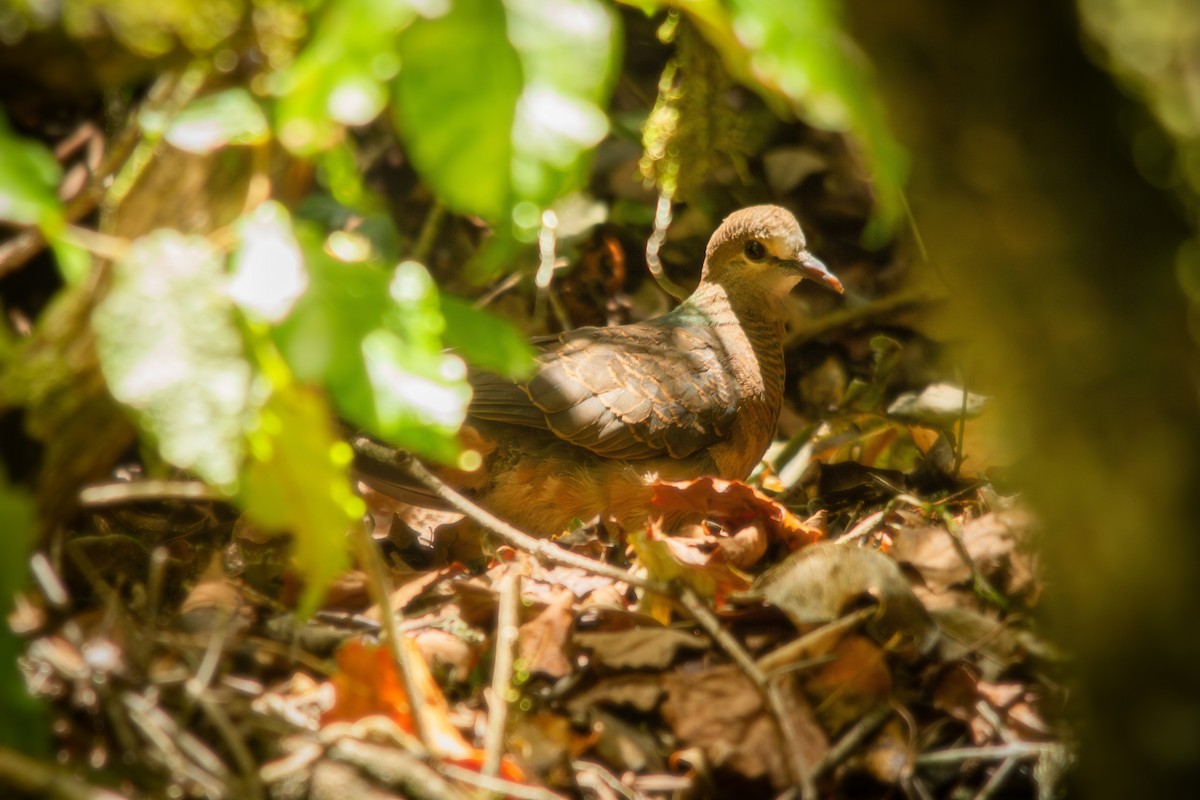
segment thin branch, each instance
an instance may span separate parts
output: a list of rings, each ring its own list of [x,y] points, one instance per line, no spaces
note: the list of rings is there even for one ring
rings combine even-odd
[[[666,596],[673,596],[674,592],[669,584],[633,574],[623,569],[569,551],[548,540],[536,538],[518,529],[475,504],[437,477],[414,457],[402,451],[398,451],[361,436],[352,438],[351,445],[355,451],[369,458],[400,468],[450,506],[509,544],[546,562],[579,568],[595,575],[605,577]]]
[[[893,716],[894,710],[891,705],[885,704],[875,709],[862,718],[827,751],[812,767],[814,778],[819,777],[837,766],[845,760],[872,735],[877,731]]]
[[[1002,745],[954,748],[926,753],[919,756],[916,762],[918,766],[926,766],[942,764],[957,764],[970,760],[989,760],[1028,759],[1039,758],[1059,751],[1064,745],[1049,743],[1027,743],[1015,742]]]
[[[426,748],[432,750],[430,734],[425,723],[425,710],[426,706],[420,684],[416,679],[416,670],[412,654],[403,639],[404,635],[400,628],[400,612],[392,607],[390,582],[385,564],[368,527],[364,524],[355,525],[351,536],[352,542],[362,567],[366,571],[368,589],[373,601],[380,610],[380,618],[393,659],[401,676],[403,684],[412,712],[411,716],[416,736]]]
[[[228,499],[205,484],[196,481],[153,480],[121,481],[90,485],[81,490],[79,496],[79,504],[84,507],[100,507],[146,501],[184,500],[219,501]]]
[[[69,768],[38,760],[6,747],[0,747],[0,784],[30,795],[61,800],[122,800],[125,796],[100,787],[91,786],[72,774]]]
[[[860,306],[840,310],[823,316],[793,330],[784,342],[785,349],[843,328],[852,328],[883,317],[932,305],[942,300],[944,296],[924,290],[912,290],[891,295],[871,301]]]
[[[515,644],[517,640],[521,577],[520,573],[514,571],[508,573],[502,580],[499,595],[499,605],[495,639],[495,656],[490,691],[488,720],[484,740],[485,756],[481,772],[487,776],[498,776],[505,749],[505,736],[508,714],[508,697],[512,683]]]

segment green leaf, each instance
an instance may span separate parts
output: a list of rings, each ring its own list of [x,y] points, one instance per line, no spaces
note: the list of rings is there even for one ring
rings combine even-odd
[[[242,416],[247,409],[251,370],[246,360],[232,302],[224,291],[225,281],[221,255],[203,238],[161,229],[135,241],[124,258],[114,265],[112,286],[92,315],[101,367],[113,397],[136,411],[141,427],[154,438],[165,461],[193,471],[209,483],[228,490],[234,485],[241,456]]]
[[[312,22],[314,34],[292,64],[273,79],[273,93],[278,96],[277,117],[280,141],[293,152],[302,155],[311,155],[333,146],[341,138],[343,125],[364,125],[376,117],[387,102],[387,84],[401,67],[397,49],[397,36],[415,17],[414,3],[409,0],[339,0],[326,3],[324,13]]]
[[[311,228],[302,228],[298,236],[305,253],[312,286],[285,321],[274,332],[281,351],[299,379],[327,386],[340,414],[355,425],[398,446],[441,460],[452,460],[457,453],[456,436],[470,394],[461,360],[444,352],[442,336],[445,326],[435,284],[422,266],[410,261],[389,272],[369,263],[337,260],[326,251],[326,242]]]
[[[165,134],[167,141],[179,149],[198,154],[209,153],[227,145],[251,145],[263,143],[269,139],[269,128],[265,114],[259,104],[246,89],[238,87],[200,97],[189,104],[172,120]]]
[[[512,207],[522,202],[534,204],[533,218],[558,197],[579,187],[585,179],[587,157],[609,130],[604,107],[612,88],[617,60],[617,17],[599,0],[563,0],[548,6],[539,0],[456,0],[446,16],[415,21],[401,38],[402,69],[395,83],[394,108],[397,124],[414,165],[448,207],[460,212],[478,214],[507,233]]]
[[[445,342],[471,363],[490,371],[516,379],[527,377],[534,367],[534,351],[525,335],[511,324],[485,311],[477,310],[462,299],[443,294],[441,298],[441,310],[446,322]]]
[[[513,176],[516,197],[544,208],[560,196],[581,186],[586,176],[587,156],[609,131],[604,107],[611,91],[617,63],[619,34],[617,17],[603,4],[594,0],[560,0],[549,6],[542,0],[504,0],[508,22],[508,34],[524,67],[525,85],[518,102],[512,135],[514,147]]]
[[[437,19],[417,19],[400,37],[400,51],[403,67],[394,84],[394,110],[396,122],[414,166],[448,207],[459,212],[477,214],[494,223],[507,217],[513,201],[513,128],[517,104],[525,85],[520,59],[507,35],[504,8],[499,0],[455,0],[449,12]]]
[[[16,136],[10,129],[4,116],[0,113],[0,220],[22,225],[36,225],[43,228],[61,227],[63,223],[62,210],[56,192],[61,175],[61,169],[49,150],[39,143]]]
[[[57,189],[61,176],[61,169],[49,150],[39,143],[16,136],[10,128],[4,115],[0,112],[0,220],[20,225],[36,225],[50,242],[64,280],[70,285],[78,285],[90,268],[90,256],[86,251],[63,238],[66,222],[62,205],[57,196]]]
[[[289,381],[277,386],[257,414],[247,433],[248,457],[242,483],[241,502],[251,520],[266,530],[291,532],[294,537],[294,560],[307,585],[298,612],[305,617],[315,611],[326,588],[348,563],[346,534],[353,525],[361,524],[366,505],[352,490],[348,468],[353,456],[348,445],[339,439],[332,427],[330,410],[320,394],[302,389]]]

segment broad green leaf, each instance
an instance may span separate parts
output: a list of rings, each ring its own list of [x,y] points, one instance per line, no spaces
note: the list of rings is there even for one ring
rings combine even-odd
[[[618,61],[618,18],[598,0],[561,0],[549,4],[539,0],[504,0],[508,23],[508,35],[519,56],[526,83],[518,101],[512,135],[514,148],[513,177],[516,197],[544,207],[566,192],[579,187],[584,180],[587,157],[608,132],[608,121],[604,108],[611,90]]]
[[[534,351],[525,335],[511,324],[485,311],[478,310],[459,298],[443,294],[441,298],[441,310],[446,322],[444,340],[470,363],[499,374],[514,378],[527,377],[532,370]]]
[[[136,411],[141,427],[156,440],[162,456],[173,465],[193,471],[208,482],[227,490],[234,485],[241,456],[242,416],[247,409],[251,370],[245,358],[232,302],[227,295],[221,255],[204,238],[161,229],[135,241],[124,258],[114,265],[112,286],[92,316],[101,368],[114,398]]]
[[[340,139],[343,126],[364,125],[376,117],[386,104],[388,93],[386,86],[400,68],[396,37],[417,15],[412,0],[337,0],[325,4],[323,13],[314,19],[312,37],[293,63],[273,79],[273,93],[278,96],[277,117],[280,142],[297,154],[310,155],[331,147]]]
[[[513,129],[517,103],[525,87],[520,59],[507,35],[504,8],[500,0],[455,0],[448,14],[434,19],[417,19],[400,38],[402,69],[394,84],[394,110],[396,122],[414,166],[449,208],[459,212],[477,214],[494,223],[506,218],[513,201]]]
[[[165,133],[166,140],[176,147],[192,153],[209,153],[227,145],[250,145],[264,143],[269,137],[269,128],[265,114],[257,102],[247,90],[239,87],[206,95],[195,100],[172,119]]]
[[[272,201],[261,205],[238,222],[239,245],[232,258],[233,276],[228,289],[230,296],[249,317],[258,321],[277,322],[285,317],[308,286],[308,276],[300,248],[293,231],[290,215],[282,205]]]
[[[287,320],[275,330],[275,337],[286,360],[301,380],[326,385],[340,414],[351,423],[394,444],[434,458],[449,460],[457,454],[455,435],[465,413],[469,393],[461,360],[445,353],[442,337],[445,327],[435,284],[423,267],[410,261],[389,272],[369,263],[338,260],[327,252],[330,240],[323,240],[310,229],[301,229],[300,237],[313,287],[300,300]]]
[[[248,459],[243,476],[241,502],[250,518],[266,530],[291,532],[294,537],[293,553],[297,568],[306,581],[306,588],[298,610],[304,616],[314,612],[330,582],[348,565],[346,532],[361,521],[366,505],[353,492],[348,469],[353,456],[349,446],[338,438],[331,424],[332,415],[322,396],[289,382],[275,387],[265,404],[259,409],[247,433]]]

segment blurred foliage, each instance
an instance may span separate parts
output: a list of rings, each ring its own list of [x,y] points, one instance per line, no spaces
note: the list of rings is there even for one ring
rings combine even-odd
[[[17,665],[23,644],[6,623],[0,627],[0,707],[5,711],[0,716],[0,747],[11,747],[31,754],[44,755],[49,751],[49,732],[47,722],[38,703],[27,693]],[[28,494],[11,485],[0,466],[0,552],[0,612],[6,620],[18,591],[26,586],[28,557],[34,542],[35,525],[34,506]]]
[[[67,424],[66,410],[97,428],[86,455],[72,442],[47,461],[39,496],[43,505],[104,473],[128,443],[122,426],[113,424],[107,388],[165,464],[149,458],[151,472],[173,467],[189,471],[237,501],[265,529],[293,532],[309,608],[343,561],[344,533],[363,513],[348,478],[348,451],[339,443],[332,415],[407,450],[447,463],[459,458],[457,436],[470,396],[466,364],[512,376],[529,369],[532,350],[516,329],[438,290],[423,244],[405,236],[420,221],[397,216],[367,178],[385,148],[403,154],[435,205],[485,222],[489,231],[454,268],[461,274],[484,278],[558,222],[559,201],[584,190],[596,148],[610,134],[608,104],[618,78],[623,34],[619,9],[606,0],[220,0],[69,0],[54,5],[23,0],[0,9],[0,65],[25,71],[31,86],[107,91],[110,134],[134,133],[131,155],[112,167],[96,230],[76,226],[57,196],[63,172],[45,145],[19,137],[0,120],[0,219],[41,230],[53,246],[62,274],[81,291],[40,320],[29,340],[6,354],[4,403],[27,408],[30,431],[50,448],[79,432]],[[680,29],[674,58],[660,82],[662,96],[644,136],[675,172],[649,167],[647,174],[668,196],[676,193],[679,164],[701,179],[710,169],[682,159],[720,152],[741,179],[775,116],[854,134],[879,195],[878,231],[895,223],[903,161],[886,128],[860,59],[842,33],[833,2],[710,1],[643,6]],[[763,97],[754,119],[713,104],[735,81]]]
[[[1173,190],[1185,204],[1193,226],[1200,232],[1200,92],[1196,88],[1200,83],[1200,7],[1188,0],[1077,0],[1084,27],[1102,49],[1100,59],[1128,88],[1143,99],[1159,126],[1141,125],[1133,135],[1133,153],[1141,173],[1152,183]],[[1190,302],[1189,323],[1193,339],[1200,344],[1200,233],[1179,251],[1176,274]]]

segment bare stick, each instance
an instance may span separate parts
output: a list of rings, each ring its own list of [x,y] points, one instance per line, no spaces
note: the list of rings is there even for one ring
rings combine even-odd
[[[891,718],[894,712],[890,705],[885,704],[872,711],[862,718],[827,751],[813,767],[814,777],[819,777],[842,762]]]
[[[1059,744],[1014,742],[1001,745],[991,746],[954,748],[922,754],[916,760],[917,766],[926,766],[940,764],[955,764],[970,760],[985,760],[1030,759],[1037,758],[1056,752],[1063,746]]]
[[[416,736],[427,749],[431,749],[431,743],[424,717],[425,704],[421,688],[415,677],[415,668],[412,657],[402,638],[404,634],[400,629],[399,612],[392,608],[390,599],[391,591],[387,571],[371,534],[365,524],[354,525],[351,537],[360,562],[366,573],[369,593],[380,611],[380,619],[394,661],[400,673],[411,711],[411,716]]]
[[[485,756],[481,772],[487,776],[498,776],[505,749],[505,735],[508,713],[508,699],[513,673],[515,644],[517,640],[521,577],[520,573],[513,571],[504,576],[500,587],[499,606],[495,638],[495,658],[490,692],[488,720],[484,741]]]
[[[86,507],[98,507],[152,500],[193,500],[218,501],[228,499],[204,483],[193,481],[153,480],[122,481],[91,485],[82,489],[79,495],[80,505]]]

